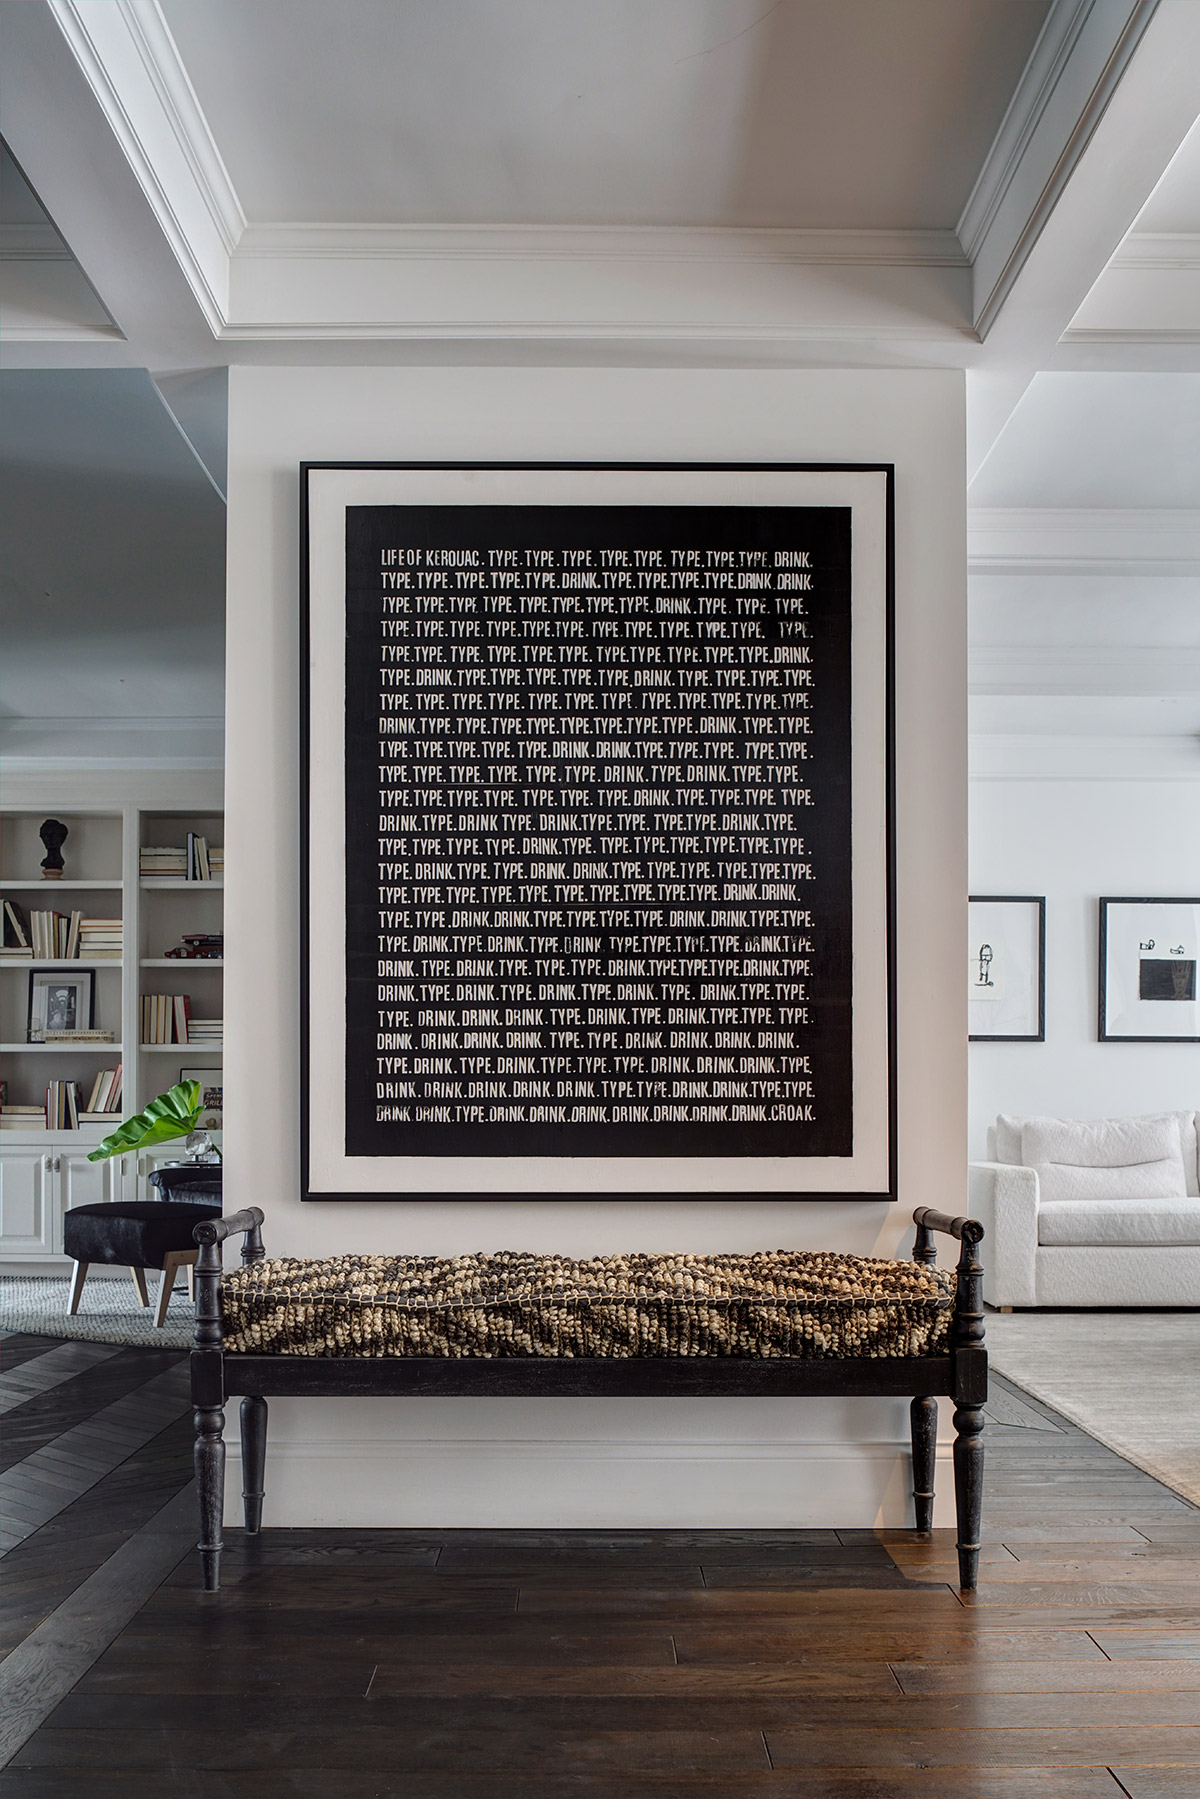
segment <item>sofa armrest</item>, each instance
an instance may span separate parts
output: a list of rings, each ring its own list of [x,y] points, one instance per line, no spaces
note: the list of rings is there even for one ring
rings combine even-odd
[[[990,1248],[985,1264],[984,1299],[994,1306],[1032,1306],[1036,1304],[1035,1263],[1038,1238],[1039,1181],[1035,1169],[995,1163],[976,1163],[969,1166],[969,1211],[984,1224]]]

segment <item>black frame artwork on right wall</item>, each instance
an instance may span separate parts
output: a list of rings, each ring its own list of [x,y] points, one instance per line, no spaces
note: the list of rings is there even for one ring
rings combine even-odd
[[[1200,898],[1124,898],[1102,897],[1099,901],[1099,978],[1098,1037],[1101,1042],[1200,1042]]]

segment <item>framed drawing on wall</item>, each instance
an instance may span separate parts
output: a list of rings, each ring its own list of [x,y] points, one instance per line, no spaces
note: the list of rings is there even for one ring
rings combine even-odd
[[[1200,899],[1100,898],[1099,903],[1099,1003],[1098,1034],[1100,1042],[1200,1041]]]
[[[968,998],[969,1040],[976,1041],[1044,1042],[1045,1038],[1045,897],[1009,896],[970,896],[969,905]]]
[[[895,1187],[892,841],[892,469],[883,466],[307,465],[302,469],[303,653],[302,1157],[304,1198],[504,1197],[892,1197]]]

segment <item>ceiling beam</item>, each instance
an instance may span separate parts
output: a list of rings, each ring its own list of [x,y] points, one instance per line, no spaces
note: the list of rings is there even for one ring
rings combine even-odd
[[[215,146],[207,163],[195,151],[208,132],[170,41],[155,0],[12,0],[4,9],[5,54],[0,66],[0,108],[5,136],[30,185],[126,341],[125,357],[146,365],[211,362],[228,299],[229,262],[241,215],[231,188],[222,188]]]
[[[975,477],[1037,370],[1055,367],[1060,341],[1200,114],[1200,5],[1188,0],[1057,0],[960,223],[959,232],[973,267],[974,321],[982,343],[968,378],[968,475]]]

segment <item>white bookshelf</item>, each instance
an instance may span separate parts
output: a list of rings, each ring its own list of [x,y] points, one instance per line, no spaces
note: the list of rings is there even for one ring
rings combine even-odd
[[[75,1080],[84,1106],[99,1069],[123,1064],[123,1096],[110,1124],[88,1124],[73,1133],[7,1123],[0,1130],[0,1260],[55,1260],[61,1250],[61,1211],[66,1204],[141,1195],[145,1170],[131,1158],[88,1166],[87,1153],[110,1130],[179,1078],[179,1067],[210,1072],[212,1086],[221,1086],[222,1045],[141,1043],[141,998],[144,993],[187,994],[198,1018],[218,1018],[223,1014],[223,960],[167,957],[186,933],[223,930],[223,880],[145,879],[139,869],[143,845],[183,845],[189,829],[222,846],[224,835],[219,772],[124,777],[117,771],[106,777],[92,772],[73,780],[9,781],[0,811],[0,898],[13,898],[27,915],[35,909],[122,919],[121,956],[64,959],[0,957],[0,1071],[10,1105],[42,1104],[51,1079]],[[26,1040],[31,973],[58,968],[90,972],[94,986],[94,1027],[114,1031],[113,1043],[45,1044]],[[44,881],[39,865],[45,852],[37,831],[48,815],[67,823],[64,879]],[[132,798],[114,791],[123,780],[136,789]],[[159,1161],[178,1147],[167,1145]]]

